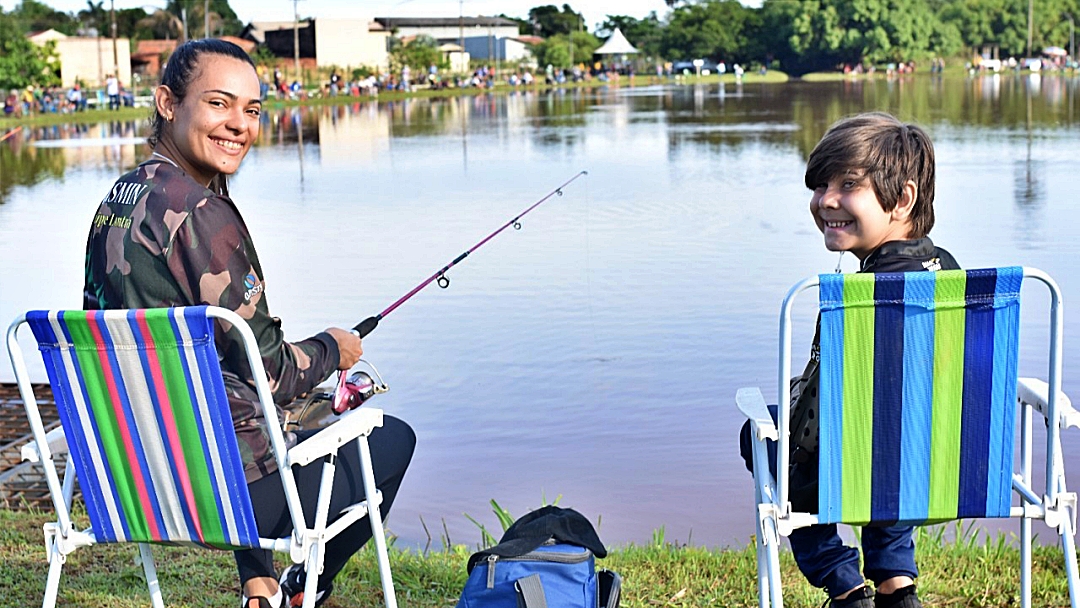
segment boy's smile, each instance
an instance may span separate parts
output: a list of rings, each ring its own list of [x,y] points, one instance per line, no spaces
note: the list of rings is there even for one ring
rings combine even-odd
[[[892,212],[885,211],[867,177],[861,174],[847,173],[830,179],[828,183],[817,186],[813,192],[810,203],[810,210],[818,227],[823,233],[826,248],[832,251],[849,251],[862,260],[885,242],[908,239],[910,228],[910,203],[905,204],[910,194],[907,185],[900,201]]]

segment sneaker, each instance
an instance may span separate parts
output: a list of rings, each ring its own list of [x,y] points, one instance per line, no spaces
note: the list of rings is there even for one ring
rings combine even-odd
[[[279,580],[279,584],[288,599],[287,604],[288,608],[299,608],[303,605],[306,574],[301,564],[294,564],[285,570]],[[333,586],[331,582],[325,589],[319,589],[316,596],[314,606],[319,608],[332,593]]]
[[[878,594],[875,598],[875,608],[922,608],[922,604],[918,598],[915,586],[913,585],[899,589],[891,594]]]
[[[279,598],[279,604],[275,606],[272,602],[273,598],[269,598],[262,596],[256,596],[249,598],[242,595],[242,608],[251,608],[251,601],[257,601],[257,608],[286,608],[286,598],[283,593]]]
[[[869,587],[863,586],[853,591],[845,598],[841,600],[833,599],[827,600],[823,607],[828,606],[834,608],[875,608],[874,593]]]

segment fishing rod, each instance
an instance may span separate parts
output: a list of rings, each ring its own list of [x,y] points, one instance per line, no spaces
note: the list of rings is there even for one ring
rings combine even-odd
[[[17,126],[0,137],[0,142],[1,142],[12,136],[22,130],[22,126]]]
[[[521,229],[520,219],[553,196],[562,196],[562,189],[570,184],[583,175],[587,175],[587,171],[582,170],[570,179],[559,186],[509,221],[443,267],[415,287],[380,313],[366,319],[354,327],[352,331],[361,338],[365,337],[375,329],[380,321],[431,283],[436,282],[442,288],[447,288],[451,281],[445,276],[446,272],[507,228],[512,226],[517,230]]]

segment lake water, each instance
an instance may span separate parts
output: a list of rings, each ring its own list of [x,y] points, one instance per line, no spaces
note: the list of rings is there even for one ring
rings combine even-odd
[[[497,529],[488,501],[493,498],[517,516],[555,497],[599,522],[606,543],[645,542],[662,526],[668,539],[717,546],[746,544],[753,532],[751,480],[737,454],[735,391],[757,385],[775,399],[777,309],[788,287],[804,276],[835,269],[838,255],[826,251],[807,211],[809,193],[801,183],[806,156],[830,123],[847,114],[880,108],[925,126],[937,144],[937,225],[931,236],[967,267],[1020,264],[1042,268],[1059,280],[1068,303],[1080,295],[1078,195],[1079,80],[1045,75],[940,79],[921,75],[893,81],[612,88],[360,104],[266,112],[262,138],[230,185],[266,268],[268,303],[291,339],[301,339],[330,325],[349,326],[387,307],[408,290],[577,172],[590,172],[527,216],[520,231],[508,230],[449,272],[449,290],[431,286],[383,320],[363,346],[392,389],[371,403],[412,423],[419,437],[417,452],[389,523],[402,542],[421,546],[448,533],[451,541],[476,544],[480,534],[464,512]],[[138,144],[101,145],[100,138],[145,136],[144,125],[118,124],[33,129],[0,144],[0,321],[31,308],[79,307],[85,238],[97,202],[117,175],[146,156]],[[1044,376],[1046,323],[1029,306],[1021,374]],[[1080,396],[1080,325],[1068,309],[1064,388]],[[799,310],[795,368],[800,369],[808,349],[816,299],[811,292]],[[1080,439],[1075,431],[1065,435],[1067,460],[1080,466]],[[0,363],[0,381],[13,378],[6,359]],[[1032,304],[1042,306],[1047,298],[1031,287]],[[857,263],[850,255],[840,263],[851,272]]]

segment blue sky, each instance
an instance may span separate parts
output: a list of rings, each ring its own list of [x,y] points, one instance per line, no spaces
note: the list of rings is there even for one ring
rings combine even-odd
[[[302,0],[297,3],[300,15],[326,18],[399,17],[429,16],[436,17],[457,17],[461,11],[467,16],[505,14],[512,16],[525,17],[531,7],[546,4],[562,5],[565,0],[466,0],[462,2],[449,0]],[[569,2],[574,9],[584,14],[587,26],[591,30],[609,14],[622,14],[640,18],[655,10],[661,17],[669,9],[663,0],[580,0]],[[230,5],[242,21],[263,20],[292,20],[294,4],[292,0],[230,0]],[[86,0],[40,0],[56,9],[67,12],[77,11],[87,8]],[[116,9],[165,5],[165,0],[114,0]],[[18,5],[19,0],[0,0],[0,5],[8,12]],[[743,2],[759,6],[759,2]]]

